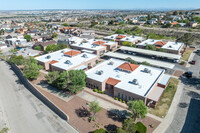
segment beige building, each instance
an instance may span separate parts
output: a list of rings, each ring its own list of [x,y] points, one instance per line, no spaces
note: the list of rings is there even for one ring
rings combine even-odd
[[[38,62],[38,64],[43,65],[45,70],[56,71],[60,71],[60,72],[64,71],[73,70],[86,70],[91,68],[94,67],[99,60],[99,58],[97,55],[86,53],[82,53],[79,51],[74,50],[70,49],[63,49],[65,50],[60,50],[52,53],[41,56],[35,58]]]
[[[164,74],[166,70],[162,69],[156,68],[143,65],[139,65],[131,64],[121,60],[113,59],[111,59],[106,61],[87,71],[86,72],[87,75],[86,84],[88,88],[101,90],[106,92],[105,93],[111,96],[120,98],[121,99],[126,101],[133,100],[143,100],[146,105],[153,107],[155,107],[157,103],[162,95],[167,85],[170,78],[170,77]]]

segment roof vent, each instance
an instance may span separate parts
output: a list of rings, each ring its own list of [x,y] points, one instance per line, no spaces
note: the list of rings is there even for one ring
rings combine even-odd
[[[84,58],[88,58],[87,54],[83,54],[82,57]]]
[[[169,48],[172,48],[171,44],[170,46],[169,44]]]
[[[139,84],[137,79],[133,79],[132,83],[135,85],[138,85]]]
[[[96,74],[101,75],[103,74],[103,70],[99,70],[99,72],[97,69]]]
[[[64,50],[62,50],[61,53],[64,53]]]
[[[126,40],[129,40],[129,38],[126,38]]]
[[[115,62],[111,61],[110,60],[109,65],[113,65],[114,63]]]
[[[65,63],[69,65],[72,65],[71,61],[69,60],[68,59]]]
[[[45,57],[48,59],[50,59],[52,57],[49,55]]]
[[[147,68],[144,68],[144,72],[147,73],[151,73],[151,70]]]

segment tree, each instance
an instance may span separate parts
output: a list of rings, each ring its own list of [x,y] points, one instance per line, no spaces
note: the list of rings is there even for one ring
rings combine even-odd
[[[52,38],[56,38],[58,35],[59,34],[53,33],[52,36]]]
[[[122,128],[117,128],[117,131],[115,132],[120,133],[135,133],[137,129],[136,124],[135,124],[133,119],[127,119],[125,120],[124,120],[122,124]]]
[[[125,41],[121,43],[123,44],[121,45],[128,46],[130,46],[128,47],[132,46],[132,43],[127,41]]]
[[[145,49],[152,50],[156,51],[154,50],[156,50],[156,46],[149,44],[148,43],[145,47]]]
[[[124,60],[127,61],[131,63],[132,64],[139,64],[137,62],[133,60],[129,57]]]
[[[24,64],[25,59],[24,58],[22,55],[17,56],[16,54],[12,54],[10,58],[9,57],[9,62],[12,63],[17,64],[15,65],[20,65]]]
[[[70,85],[69,89],[71,93],[76,93],[81,90],[86,86],[86,84],[85,80],[87,76],[83,70],[71,70],[69,71],[70,81]]]
[[[143,101],[141,100],[136,100],[134,101],[130,101],[127,103],[128,107],[128,109],[132,112],[130,113],[131,119],[132,117],[134,121],[138,118],[144,118],[146,116],[147,112],[147,108]]]
[[[32,57],[28,57],[30,58],[26,60],[25,63],[24,69],[23,72],[24,76],[29,79],[32,80],[36,79],[39,75],[40,72],[39,72],[41,68],[42,70],[43,66],[37,64],[37,60],[36,60]]]
[[[68,27],[69,25],[70,24],[65,23],[61,25],[64,25],[62,26]]]
[[[192,44],[194,40],[194,36],[190,33],[185,33],[183,36],[176,40],[179,41],[183,42],[186,46],[187,48],[188,45],[192,45]]]
[[[151,64],[145,61],[146,62],[142,62],[142,65],[151,66]]]
[[[25,35],[24,38],[28,41],[26,42],[30,42],[32,38],[31,37],[30,35]]]
[[[52,85],[55,85],[56,83],[56,81],[59,77],[60,76],[58,71],[52,71],[54,72],[49,72],[48,75],[45,76],[45,78],[46,78],[48,83]]]
[[[65,90],[68,86],[69,79],[69,75],[67,71],[63,71],[60,75],[60,76],[56,81],[56,86],[60,89]]]
[[[59,50],[58,46],[55,44],[51,44],[53,45],[48,45],[45,50],[45,53],[53,52]]]
[[[89,105],[89,109],[91,113],[92,111],[92,117],[91,115],[90,120],[94,120],[93,121],[97,118],[95,116],[97,112],[101,111],[101,107],[100,107],[98,102],[94,101],[92,101]]]
[[[121,29],[119,29],[114,33],[119,34],[124,34],[125,32]]]
[[[107,131],[105,129],[101,128],[99,129],[95,129],[97,130],[90,132],[93,133],[107,133]]]
[[[35,46],[33,49],[40,51],[42,51],[42,47],[40,46]]]

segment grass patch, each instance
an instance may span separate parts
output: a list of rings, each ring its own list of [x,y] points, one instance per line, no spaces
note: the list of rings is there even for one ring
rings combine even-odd
[[[168,85],[160,100],[157,105],[155,109],[151,108],[148,110],[149,112],[150,113],[157,116],[163,118],[161,117],[165,117],[169,109],[171,104],[176,91],[178,86],[179,80],[175,78],[170,78],[169,84]]]
[[[3,128],[0,132],[1,133],[7,133],[9,129],[6,127],[7,128]]]
[[[181,59],[187,61],[188,61],[190,54],[194,51],[190,49],[186,49],[186,50],[183,55]]]

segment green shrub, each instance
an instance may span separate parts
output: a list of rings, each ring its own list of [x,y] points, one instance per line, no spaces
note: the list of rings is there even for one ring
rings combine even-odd
[[[123,100],[123,103],[125,103],[125,100]]]
[[[94,92],[98,92],[98,89],[94,89]]]
[[[97,130],[90,132],[93,133],[104,133],[108,132],[104,129],[103,128],[99,129],[95,129]]]
[[[102,91],[100,90],[99,89],[98,93],[102,94]]]
[[[180,65],[184,65],[186,63],[183,61],[181,61]]]
[[[122,99],[119,99],[120,102],[122,102]]]
[[[118,98],[116,97],[113,98],[116,100],[118,100]]]

